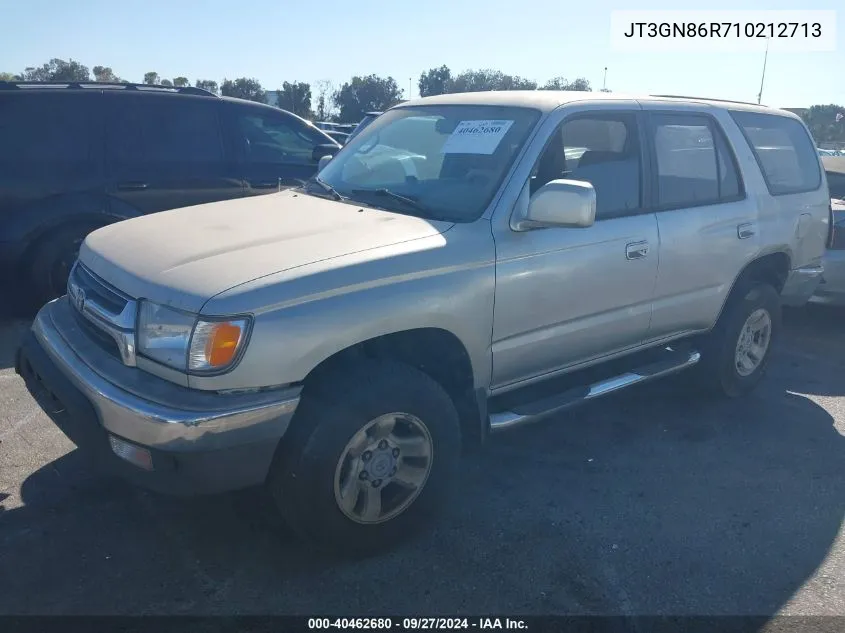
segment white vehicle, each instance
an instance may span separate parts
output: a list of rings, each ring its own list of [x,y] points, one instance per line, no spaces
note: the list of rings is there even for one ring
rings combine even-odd
[[[832,231],[829,189],[807,127],[793,114],[750,104],[600,93],[517,91],[443,95],[402,103],[376,118],[302,187],[270,195],[185,208],[110,225],[87,236],[71,276],[67,296],[43,306],[17,357],[17,369],[46,411],[71,439],[103,457],[110,468],[145,486],[182,493],[219,491],[260,484],[268,486],[285,518],[303,538],[347,552],[381,550],[417,529],[460,483],[461,448],[624,388],[684,370],[697,372],[695,385],[730,398],[748,393],[762,381],[781,328],[781,304],[804,305],[823,277],[822,259]]]

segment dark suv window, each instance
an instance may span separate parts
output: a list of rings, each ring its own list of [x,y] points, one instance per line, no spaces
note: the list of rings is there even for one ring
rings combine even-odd
[[[97,102],[95,94],[62,94],[54,92],[36,94],[33,89],[31,94],[0,94],[0,164],[12,167],[39,164],[60,164],[68,166],[78,166],[96,160],[93,143],[99,135],[95,133],[95,113]]]
[[[655,114],[651,116],[652,135],[656,160],[658,207],[671,208],[715,204],[737,199],[741,192],[741,185],[734,159],[721,134],[717,132],[707,117],[691,115]]]
[[[596,191],[596,220],[623,216],[641,208],[641,158],[639,138],[634,115],[620,113],[579,116],[565,121],[558,129],[538,162],[531,183],[532,194],[547,182],[557,179],[568,179],[590,182]]]
[[[313,150],[318,145],[332,142],[300,120],[268,109],[265,113],[264,108],[248,109],[244,108],[237,111],[236,120],[236,128],[241,136],[246,163],[313,165]]]
[[[813,143],[805,128],[799,121],[786,116],[734,111],[730,114],[742,130],[755,155],[771,194],[779,195],[817,190],[821,183],[821,174],[818,155]]]
[[[115,100],[109,128],[109,144],[112,160],[119,164],[156,164],[179,163],[203,164],[224,162],[224,154],[218,120],[218,109],[216,100],[199,97],[195,98],[145,96],[136,98],[125,97]]]

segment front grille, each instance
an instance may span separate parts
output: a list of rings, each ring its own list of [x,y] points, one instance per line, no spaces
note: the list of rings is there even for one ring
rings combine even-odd
[[[68,280],[68,299],[81,330],[98,346],[120,359],[123,364],[135,367],[134,334],[137,303],[133,300],[108,284],[77,261]]]
[[[105,332],[96,326],[88,319],[77,310],[73,309],[71,311],[77,323],[81,329],[89,338],[93,342],[99,347],[117,359],[121,359],[120,351],[115,340]]]
[[[112,288],[82,265],[78,263],[74,268],[71,274],[71,281],[85,292],[86,297],[90,298],[103,308],[115,315],[120,315],[130,300]]]

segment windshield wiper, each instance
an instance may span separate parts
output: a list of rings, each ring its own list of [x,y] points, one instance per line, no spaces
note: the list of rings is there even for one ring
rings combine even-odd
[[[353,189],[350,193],[354,195],[369,195],[385,197],[401,202],[407,206],[421,213],[428,215],[433,214],[427,206],[412,198],[395,192],[387,188],[367,189],[361,189]]]
[[[337,201],[342,201],[346,199],[346,198],[330,185],[315,175],[309,182],[315,183],[325,192],[331,195],[332,198]]]

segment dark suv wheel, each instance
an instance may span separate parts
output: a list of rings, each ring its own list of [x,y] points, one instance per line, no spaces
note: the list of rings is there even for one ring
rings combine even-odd
[[[87,235],[101,225],[95,224],[78,224],[58,229],[48,235],[36,246],[31,260],[30,273],[31,292],[33,299],[41,305],[55,298],[65,294],[69,273],[78,256],[81,245]]]

